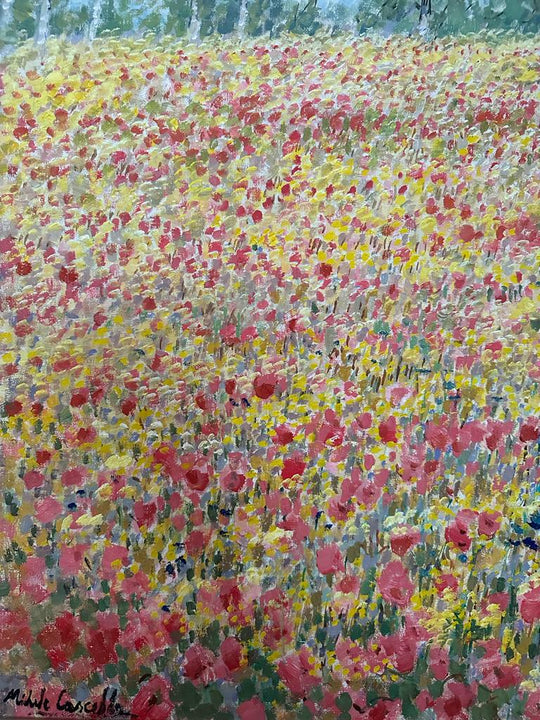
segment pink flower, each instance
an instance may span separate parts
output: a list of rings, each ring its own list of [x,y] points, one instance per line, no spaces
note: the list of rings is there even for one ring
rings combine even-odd
[[[210,538],[211,532],[206,532],[197,529],[193,530],[186,536],[185,543],[186,554],[192,557],[197,557],[202,554]]]
[[[343,558],[340,549],[336,543],[332,543],[321,548],[317,552],[317,568],[322,574],[326,575],[340,571],[344,571],[344,567]]]
[[[521,616],[525,622],[532,623],[540,619],[540,586],[536,587],[533,587],[522,596],[519,604]]]
[[[540,688],[531,693],[528,698],[525,708],[525,717],[529,720],[537,720],[540,716]]]
[[[143,597],[149,590],[149,580],[147,575],[143,571],[139,571],[130,577],[127,577],[122,580],[121,585],[122,591],[128,596],[134,594],[139,597]]]
[[[47,588],[46,567],[44,558],[38,557],[29,557],[21,568],[20,590],[32,598],[35,603],[39,603],[46,599],[51,594]]]
[[[266,714],[264,705],[259,698],[255,697],[243,702],[238,706],[238,713],[240,717],[240,720],[266,720]]]
[[[348,638],[344,638],[340,637],[336,644],[335,653],[336,651],[336,656],[342,666],[347,668],[352,673],[358,672],[362,670],[362,661],[364,657],[364,651],[362,647]]]
[[[67,486],[81,485],[83,481],[87,474],[86,468],[77,468],[72,468],[65,471],[64,472],[61,477],[62,485],[66,487]]]
[[[111,580],[115,578],[119,570],[124,566],[128,564],[129,558],[129,552],[126,547],[119,545],[110,545],[105,548],[103,552],[101,573],[105,579]]]
[[[220,484],[221,488],[225,491],[232,492],[238,492],[245,486],[246,476],[243,474],[232,470],[225,473],[220,474]]]
[[[407,673],[412,671],[415,664],[417,653],[417,643],[414,637],[409,633],[401,633],[382,637],[380,642],[388,656],[392,658],[392,661],[398,672]]]
[[[505,592],[501,592],[499,593],[493,593],[485,597],[481,605],[482,611],[485,612],[487,611],[487,607],[492,604],[498,605],[501,610],[502,611],[506,610],[509,604],[510,598],[509,594]]]
[[[297,653],[293,653],[288,655],[278,663],[278,670],[279,676],[293,694],[303,696],[307,695],[310,689],[319,685],[321,681],[319,675],[314,670],[315,664],[311,662],[312,657],[307,647],[303,646]]]
[[[90,546],[89,544],[74,544],[67,546],[62,546],[60,551],[59,566],[62,573],[69,575],[75,575],[81,568],[84,560],[84,556]]]
[[[408,575],[407,571],[400,561],[392,561],[384,568],[379,577],[378,582],[379,591],[385,601],[399,607],[405,607],[407,606],[414,591],[414,586]]]
[[[35,506],[35,511],[36,517],[40,522],[45,524],[51,522],[61,515],[63,508],[62,504],[54,498],[50,497],[46,497],[36,501]]]
[[[429,708],[433,707],[434,703],[433,697],[431,695],[428,690],[422,690],[417,697],[415,701],[418,708],[422,712]]]
[[[451,441],[448,434],[447,428],[443,425],[436,424],[432,421],[426,422],[425,431],[425,437],[427,442],[435,449],[444,450]]]
[[[442,696],[435,701],[434,705],[438,720],[468,720],[469,716],[467,709],[473,704],[476,697],[476,688],[462,683],[454,682],[447,682]]]
[[[30,470],[24,474],[23,480],[28,490],[34,489],[40,487],[44,484],[45,480],[44,475],[40,472],[36,470]]]
[[[498,530],[501,523],[502,517],[501,513],[498,510],[493,512],[481,512],[478,518],[478,530],[479,534],[491,538],[495,535]]]
[[[429,668],[436,680],[443,680],[448,675],[450,660],[448,651],[444,648],[436,647],[431,647],[429,655]]]
[[[217,658],[212,651],[199,644],[196,643],[187,649],[185,655],[184,674],[193,682],[202,683],[206,685],[215,679],[214,665]]]
[[[498,689],[505,689],[519,685],[522,680],[522,676],[518,665],[499,662],[498,664],[483,676],[482,684],[486,686],[489,690],[494,691]]]
[[[336,589],[341,592],[346,594],[351,593],[357,594],[360,587],[360,581],[356,576],[352,575],[346,575],[336,584]]]
[[[468,526],[463,523],[463,522],[456,519],[456,521],[445,529],[445,538],[447,542],[453,544],[460,550],[464,552],[468,551],[472,542],[468,534]]]

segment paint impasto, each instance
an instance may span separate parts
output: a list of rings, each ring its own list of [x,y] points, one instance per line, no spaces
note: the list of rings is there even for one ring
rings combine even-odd
[[[0,531],[0,716],[96,720],[540,720],[540,218],[538,5],[511,1],[341,4],[271,0],[175,2],[3,0],[1,20],[0,213]]]

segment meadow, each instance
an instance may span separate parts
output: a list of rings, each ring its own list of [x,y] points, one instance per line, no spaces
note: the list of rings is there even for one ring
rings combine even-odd
[[[0,461],[1,467],[0,675],[24,674],[28,691],[67,689],[73,701],[91,702],[111,687],[140,720],[332,720],[537,720],[540,716],[540,405],[539,58],[536,40],[503,35],[445,39],[425,45],[415,38],[330,39],[282,37],[278,40],[189,44],[179,40],[97,39],[91,44],[52,39],[44,46],[25,43],[2,60],[0,135]],[[33,714],[21,705],[12,714]]]

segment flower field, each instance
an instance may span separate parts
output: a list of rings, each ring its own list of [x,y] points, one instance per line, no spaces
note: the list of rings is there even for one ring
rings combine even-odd
[[[401,720],[538,720],[540,716],[540,289],[539,54],[533,39],[469,38],[422,46],[416,39],[353,40],[349,42],[302,38],[193,45],[132,39],[73,44],[54,38],[44,50],[27,43],[2,62],[0,134],[0,453],[1,479],[0,676],[5,686],[24,676],[26,695],[65,690],[72,703],[55,709],[55,716],[98,715],[96,702],[108,687],[139,720]],[[35,704],[3,703],[0,714],[35,715]]]

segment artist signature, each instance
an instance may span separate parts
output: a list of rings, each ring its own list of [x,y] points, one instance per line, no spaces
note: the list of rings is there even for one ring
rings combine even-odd
[[[16,688],[9,688],[2,697],[3,703],[13,703],[16,707],[34,710],[40,715],[54,717],[55,713],[64,713],[84,716],[118,718],[124,717],[135,718],[138,717],[126,709],[117,701],[118,693],[116,689],[105,688],[100,698],[96,700],[90,699],[83,701],[76,701],[70,698],[65,688],[53,692],[43,686],[39,691]]]

